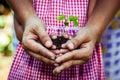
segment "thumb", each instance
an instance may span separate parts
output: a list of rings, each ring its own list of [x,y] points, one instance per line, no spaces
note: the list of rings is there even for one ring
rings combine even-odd
[[[40,41],[44,46],[48,48],[52,47],[53,44],[51,39],[47,32],[46,32],[45,28],[39,27],[37,31],[37,33],[39,37]]]
[[[46,27],[43,21],[37,17],[36,16],[32,16],[34,17],[29,18],[25,25],[26,26],[28,27],[25,27],[25,31],[28,30],[28,32],[32,33],[33,34],[37,35],[40,41],[39,42],[46,47],[49,48],[52,46],[52,42],[50,38],[45,29]],[[27,35],[27,32],[26,33]]]
[[[81,38],[78,36],[77,36],[73,38],[66,43],[66,45],[68,48],[68,49],[72,50],[78,48],[83,41],[83,38]]]
[[[41,42],[44,46],[48,48],[52,47],[53,44],[52,41],[46,31],[41,31],[41,33],[39,33],[39,37]]]

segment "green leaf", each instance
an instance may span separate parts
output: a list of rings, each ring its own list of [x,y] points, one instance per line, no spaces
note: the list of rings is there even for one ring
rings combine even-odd
[[[78,20],[78,16],[76,16],[70,15],[69,18],[70,21],[74,21]]]
[[[74,21],[74,16],[72,15],[69,16],[69,21]]]
[[[79,23],[77,21],[73,21],[74,26],[77,26],[75,27],[79,26]]]
[[[61,20],[65,19],[65,15],[64,14],[60,14],[62,15],[59,15],[57,19],[60,20]]]
[[[78,16],[74,16],[74,21],[78,20]]]
[[[69,22],[66,20],[65,19],[64,25],[67,26],[68,26]]]

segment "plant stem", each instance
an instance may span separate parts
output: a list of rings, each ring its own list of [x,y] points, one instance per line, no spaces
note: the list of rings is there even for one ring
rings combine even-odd
[[[62,30],[61,37],[63,35],[66,27],[65,25]]]

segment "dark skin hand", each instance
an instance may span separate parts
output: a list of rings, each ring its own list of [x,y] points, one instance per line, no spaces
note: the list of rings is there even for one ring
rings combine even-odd
[[[23,47],[26,51],[28,53],[34,57],[48,64],[54,64],[54,60],[55,56],[54,53],[53,53],[46,48],[50,48],[52,46],[52,42],[45,30],[45,26],[43,22],[42,21],[42,20],[35,18],[31,18],[31,20],[29,20],[25,28],[22,39],[22,43]],[[44,47],[43,45],[44,43]],[[40,26],[42,27],[39,27]]]
[[[17,19],[19,19],[19,23],[22,25],[23,25],[24,32],[22,36],[23,36],[22,39],[22,45],[28,54],[29,54],[35,58],[39,59],[41,61],[45,62],[45,63],[54,65],[55,63],[54,58],[55,60],[55,54],[48,49],[48,48],[52,47],[53,43],[52,45],[52,41],[51,39],[47,33],[45,29],[46,27],[45,25],[40,18],[38,18],[35,12],[33,7],[32,6],[32,1],[30,0],[17,0],[13,1],[11,0],[7,0],[7,1],[11,7],[14,11],[15,15],[17,15]]]
[[[21,23],[21,25],[16,16],[14,16],[14,28],[15,28],[16,36],[17,36],[17,38],[21,42],[22,41],[23,33],[24,32],[24,28]],[[41,58],[44,59],[45,62],[49,64],[53,64],[54,66],[58,66],[58,64],[55,63],[55,61],[51,61],[49,62],[49,60],[47,58],[42,58],[42,56],[38,55],[38,53],[36,52],[33,53],[33,52],[27,51],[27,50],[26,51],[31,55],[34,57],[42,61]],[[64,54],[66,52],[70,51],[68,49],[60,49],[60,50],[56,50],[56,46],[55,45],[51,46],[51,48],[48,49],[56,55],[59,56],[60,54]],[[51,39],[56,39],[57,38],[57,35],[55,33],[53,33],[50,36]],[[34,41],[37,41],[38,43],[40,43],[39,40],[38,36],[35,35],[33,37],[35,38],[33,38]],[[64,37],[67,39],[70,37],[67,34],[63,34]],[[24,46],[23,46],[24,47]],[[36,48],[36,47],[35,47]],[[48,62],[49,62],[49,63]]]
[[[52,41],[48,34],[47,34],[45,29],[46,27],[42,20],[37,17],[32,6],[32,3],[28,0],[18,0],[13,2],[12,0],[7,0],[10,5],[19,19],[21,24],[24,26],[24,31],[22,39],[22,43],[27,52],[34,57],[48,64],[53,64],[51,65],[60,64],[62,65],[57,66],[53,71],[54,74],[57,74],[66,69],[67,69],[72,66],[85,64],[86,63],[89,61],[93,53],[93,50],[96,43],[99,39],[104,31],[107,25],[110,21],[116,12],[119,8],[120,0],[115,0],[117,1],[111,0],[97,0],[94,9],[91,14],[85,27],[85,28],[82,29],[78,31],[77,35],[70,40],[61,47],[67,49],[66,53],[60,56],[55,59],[55,55],[56,56],[53,52],[48,49],[49,48],[53,46]],[[75,49],[79,46],[80,46],[79,49]],[[112,8],[111,6],[112,4]]]
[[[21,25],[16,16],[14,16],[14,26],[16,34],[17,39],[21,42],[22,40],[24,29],[25,28]],[[62,54],[63,54],[69,51],[68,49],[63,49],[65,48],[58,50],[56,50],[56,46],[54,45],[50,48],[48,49],[57,55]],[[54,33],[52,33],[49,35],[51,39],[56,39],[57,37],[58,36]],[[70,36],[69,36],[65,33],[63,34],[64,38],[69,39],[72,37]],[[36,38],[37,39],[38,39],[37,35]]]
[[[113,17],[118,10],[120,6],[119,3],[120,5],[120,0],[116,0],[116,2],[113,0],[97,0],[96,3],[95,7],[89,18],[87,23],[85,27],[85,28],[80,29],[75,37],[70,40],[65,44],[63,46],[64,48],[68,48],[70,51],[55,59],[56,64],[57,63],[60,63],[61,65],[55,68],[53,71],[54,74],[57,74],[66,69],[70,68],[72,66],[78,65],[82,65],[86,63],[88,63],[92,56],[95,45],[99,40],[99,39],[102,35],[102,34],[107,26],[107,25]],[[79,49],[75,49],[79,46],[80,46]],[[111,6],[112,4],[112,8]]]

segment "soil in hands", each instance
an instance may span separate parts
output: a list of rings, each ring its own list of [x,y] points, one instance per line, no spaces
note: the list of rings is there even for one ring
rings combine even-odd
[[[56,47],[56,49],[60,50],[61,49],[61,45],[67,42],[68,39],[67,39],[62,36],[57,36],[57,38],[55,39],[53,39],[53,43]]]

